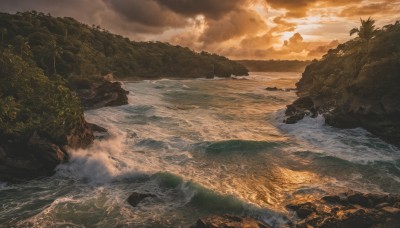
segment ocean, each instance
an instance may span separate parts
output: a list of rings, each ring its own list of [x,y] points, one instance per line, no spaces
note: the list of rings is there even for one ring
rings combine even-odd
[[[400,193],[400,150],[384,142],[362,129],[338,129],[325,125],[323,117],[311,118],[307,117],[294,125],[283,124],[285,107],[296,99],[295,91],[290,90],[301,77],[300,73],[253,73],[246,77],[182,80],[153,80],[134,82],[123,82],[123,88],[130,91],[129,105],[86,111],[85,116],[88,121],[107,128],[111,137],[95,142],[90,149],[70,151],[71,162],[58,166],[55,176],[19,184],[0,183],[0,226],[29,227],[188,227],[202,217],[213,215],[232,214],[256,217],[275,227],[282,227],[293,215],[284,208],[288,203],[317,198],[327,194],[354,190],[367,193]],[[144,199],[137,207],[130,206],[126,200],[132,192],[149,193],[156,196]],[[277,87],[284,90],[266,91],[266,87]]]

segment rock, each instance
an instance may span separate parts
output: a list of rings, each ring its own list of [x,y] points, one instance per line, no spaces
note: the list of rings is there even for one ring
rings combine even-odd
[[[314,118],[317,117],[318,113],[315,108],[313,100],[309,97],[302,97],[304,98],[300,98],[297,100],[292,104],[287,106],[287,108],[285,112],[285,115],[289,117],[284,120],[284,123],[289,124],[294,124],[305,117],[307,115],[309,115]]]
[[[279,89],[276,87],[267,87],[266,90],[269,91],[280,91],[283,89]]]
[[[8,141],[0,139],[0,180],[8,182],[18,182],[53,175],[57,166],[68,161],[69,157],[66,151],[69,148],[84,148],[88,146],[92,143],[94,138],[92,130],[88,126],[86,122],[83,119],[80,124],[76,124],[76,127],[71,130],[68,134],[65,132],[60,130],[58,133],[56,130],[52,136],[37,131],[33,132],[30,136],[17,138]]]
[[[299,218],[305,218],[312,214],[312,213],[316,211],[316,207],[315,204],[308,202],[306,202],[306,203],[294,205],[287,205],[287,209],[288,208],[292,210],[296,211],[297,214]]]
[[[272,87],[268,87],[264,90],[271,91],[281,91],[288,92],[296,90],[296,88],[285,88],[281,89],[283,88]]]
[[[329,203],[338,203],[342,200],[341,199],[340,197],[335,195],[330,195],[332,196],[326,196],[322,197],[322,201],[323,200]]]
[[[285,207],[296,212],[300,220],[294,222],[296,227],[341,227],[345,228],[350,227],[358,227],[362,228],[367,227],[397,227],[400,222],[400,209],[393,207],[393,205],[399,202],[398,196],[390,196],[382,194],[365,194],[351,191],[337,195],[324,196],[319,200],[310,202],[290,204]],[[374,202],[381,202],[378,205]],[[385,203],[381,201],[385,199]]]
[[[365,207],[373,207],[373,202],[368,196],[361,193],[356,192],[356,193],[351,194],[347,196],[347,198],[348,202],[352,204],[356,204]]]
[[[103,80],[101,83],[92,82],[89,89],[81,89],[74,87],[76,90],[78,95],[81,99],[83,106],[87,109],[92,109],[109,106],[117,106],[124,105],[128,104],[128,99],[127,95],[129,92],[123,89],[120,82],[112,82]]]
[[[364,52],[360,42],[353,40],[341,44],[335,49],[330,50],[321,60],[313,62],[307,66],[300,80],[296,85],[299,98],[292,104],[288,106],[286,114],[288,118],[286,123],[293,124],[308,112],[324,114],[326,124],[339,128],[352,128],[361,127],[389,143],[400,146],[400,99],[399,81],[400,69],[400,63],[397,56],[400,52],[396,47],[400,39],[400,24],[388,26],[392,29],[383,30],[376,36],[369,52]],[[309,107],[301,106],[305,99],[313,103],[314,111]],[[359,51],[352,51],[360,47]]]
[[[136,207],[140,202],[146,198],[151,197],[155,197],[155,195],[151,194],[147,194],[135,192],[134,192],[128,197],[127,202],[134,207]]]
[[[259,221],[253,218],[230,215],[224,215],[220,216],[213,216],[206,218],[200,219],[195,223],[197,224],[192,225],[191,228],[270,228],[271,226],[261,221]]]

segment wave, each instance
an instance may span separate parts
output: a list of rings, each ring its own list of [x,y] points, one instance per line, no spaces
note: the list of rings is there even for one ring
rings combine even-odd
[[[294,137],[299,145],[292,148],[295,152],[299,146],[303,148],[309,148],[313,151],[326,155],[357,163],[366,164],[375,161],[392,161],[400,159],[400,150],[394,146],[387,143],[373,136],[367,131],[361,128],[351,129],[339,129],[326,125],[324,119],[321,115],[316,118],[307,117],[295,124],[287,124],[283,123],[284,114],[284,110],[281,110],[276,113],[275,125],[284,133]]]
[[[284,145],[284,142],[264,141],[240,140],[228,140],[224,141],[210,142],[205,142],[194,144],[195,150],[204,150],[206,154],[212,154],[216,155],[223,154],[225,155],[231,153],[254,154],[261,152],[269,151],[270,150]]]
[[[256,217],[261,219],[270,224],[278,227],[287,222],[286,217],[277,212],[264,208],[259,207],[241,200],[231,195],[224,195],[209,189],[199,184],[192,181],[187,181],[177,175],[167,172],[155,173],[152,177],[164,188],[176,190],[175,192],[169,194],[175,194],[175,201],[176,199],[176,194],[180,196],[179,198],[183,200],[183,206],[187,209],[185,210],[195,211],[203,217],[205,216],[229,213],[233,214]]]

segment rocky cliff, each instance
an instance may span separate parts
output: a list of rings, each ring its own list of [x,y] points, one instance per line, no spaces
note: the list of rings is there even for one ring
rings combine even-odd
[[[286,114],[288,118],[284,121],[289,124],[293,124],[307,115],[314,117],[320,114],[324,115],[327,124],[341,128],[347,128],[362,127],[381,138],[396,145],[400,146],[400,74],[400,22],[391,25],[387,25],[377,32],[377,35],[368,42],[358,38],[349,41],[328,52],[321,60],[312,62],[305,70],[297,86],[299,99],[287,107]]]
[[[18,181],[51,175],[57,165],[68,160],[67,148],[80,148],[89,146],[94,139],[92,127],[85,121],[81,104],[78,97],[68,88],[68,84],[58,76],[47,77],[40,68],[36,67],[34,62],[15,54],[9,49],[5,49],[0,54],[0,175],[0,181]]]

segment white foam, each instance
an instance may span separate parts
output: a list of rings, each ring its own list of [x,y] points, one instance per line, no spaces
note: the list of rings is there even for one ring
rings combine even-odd
[[[341,129],[332,127],[325,124],[325,120],[321,115],[316,118],[305,117],[304,119],[295,124],[287,124],[283,123],[284,114],[284,110],[277,112],[276,125],[284,132],[298,139],[298,143],[304,148],[312,148],[314,152],[317,152],[329,156],[337,157],[348,161],[357,162],[364,164],[375,161],[383,161],[392,162],[397,159],[400,159],[400,150],[393,146],[384,142],[377,138],[371,137],[369,132],[361,128],[351,129]],[[292,149],[296,150],[297,146]]]

